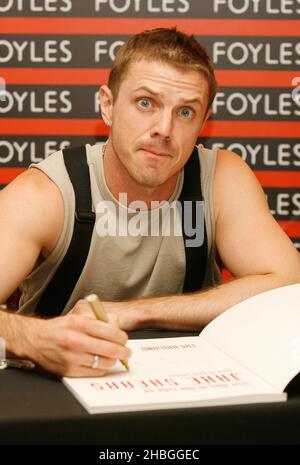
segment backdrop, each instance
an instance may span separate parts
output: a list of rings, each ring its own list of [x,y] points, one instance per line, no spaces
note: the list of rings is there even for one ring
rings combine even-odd
[[[133,34],[148,28],[174,26],[194,35],[207,49],[216,67],[219,90],[213,106],[213,117],[208,121],[200,141],[208,147],[225,147],[240,154],[254,171],[265,191],[273,214],[300,250],[300,41],[300,0],[77,0],[0,0],[0,187],[6,185],[32,162],[37,162],[60,148],[105,139],[107,133],[105,126],[99,117],[98,86],[106,82],[111,63],[119,46]]]

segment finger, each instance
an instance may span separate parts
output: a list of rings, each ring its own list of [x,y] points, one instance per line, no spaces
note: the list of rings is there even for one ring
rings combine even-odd
[[[78,300],[80,301],[77,301],[73,308],[70,310],[68,314],[84,315],[89,317],[91,318],[95,318],[92,310],[89,303],[82,299]]]
[[[123,345],[116,342],[107,340],[103,337],[96,337],[90,336],[87,332],[81,331],[72,331],[68,330],[70,331],[64,333],[64,337],[62,339],[60,343],[61,348],[63,352],[68,353],[76,352],[93,354],[115,359],[118,358],[127,359],[130,357],[131,353],[130,349]],[[105,335],[105,330],[104,332],[100,332],[100,334]],[[100,322],[95,321],[95,324]],[[103,326],[107,326],[105,323]]]
[[[117,315],[114,313],[108,313],[108,316],[109,322],[113,324],[118,326],[119,328],[119,319],[118,315]]]
[[[128,338],[127,333],[120,329],[114,321],[109,321],[108,324],[95,319],[87,318],[83,315],[84,319],[81,315],[76,315],[78,319],[74,321],[75,328],[84,333],[96,338],[100,338],[105,340],[114,342],[123,345],[127,344]],[[112,320],[115,320],[114,316]]]
[[[108,370],[100,369],[94,369],[90,367],[87,367],[76,365],[61,373],[63,376],[72,377],[100,377],[106,374]]]
[[[44,357],[40,361],[39,365],[48,371],[55,373],[62,376],[76,377],[83,376],[103,376],[111,368],[116,364],[116,359],[108,358],[104,356],[98,356],[97,365],[94,360],[95,354],[65,351],[66,352],[60,354],[60,357],[54,360],[48,357]]]
[[[70,364],[74,366],[80,366],[91,369],[105,370],[106,371],[113,367],[116,363],[116,359],[106,357],[98,354],[94,354],[82,353],[77,352],[72,354],[70,358]],[[95,361],[95,357],[97,357],[96,359]]]
[[[88,354],[74,353],[69,355],[68,362],[60,370],[63,376],[74,377],[84,377],[82,376],[95,377],[102,376],[108,372],[116,363],[116,359],[112,359],[101,356],[97,356],[97,362],[95,365],[95,354]]]

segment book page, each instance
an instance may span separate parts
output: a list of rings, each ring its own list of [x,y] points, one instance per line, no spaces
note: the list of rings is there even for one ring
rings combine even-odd
[[[280,394],[272,387],[245,369],[212,346],[197,336],[185,337],[156,339],[130,340],[127,345],[132,348],[133,354],[130,360],[130,372],[126,371],[119,363],[105,376],[94,378],[62,378],[65,384],[90,413],[103,413],[117,411],[143,410],[169,408],[180,408],[192,406],[200,406],[270,401],[281,401],[286,399],[285,395]]]
[[[200,337],[209,342],[240,363],[245,367],[281,391],[283,391],[287,385],[300,370],[300,283],[265,292],[241,302],[225,312],[209,324],[202,332]]]

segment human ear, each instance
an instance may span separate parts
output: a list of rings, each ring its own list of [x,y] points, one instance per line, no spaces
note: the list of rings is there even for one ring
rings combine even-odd
[[[113,96],[111,91],[109,87],[106,85],[102,85],[104,86],[101,86],[99,91],[99,95],[101,114],[103,119],[105,123],[109,126],[111,125],[112,117],[113,100]]]

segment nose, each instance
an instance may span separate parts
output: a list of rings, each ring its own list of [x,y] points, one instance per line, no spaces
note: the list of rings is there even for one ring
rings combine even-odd
[[[172,114],[170,111],[164,110],[155,115],[155,118],[154,123],[152,127],[151,134],[152,137],[160,137],[164,139],[170,140],[172,136],[173,124],[173,119]]]

